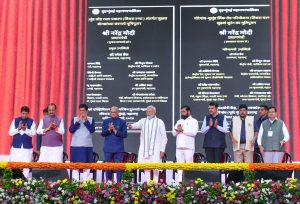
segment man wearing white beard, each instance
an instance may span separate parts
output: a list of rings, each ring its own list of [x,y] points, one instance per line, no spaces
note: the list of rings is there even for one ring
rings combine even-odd
[[[139,120],[138,122],[128,125],[128,129],[141,129],[140,139],[140,143],[138,157],[138,162],[161,162],[164,155],[167,142],[168,141],[164,122],[160,119],[156,117],[156,108],[153,106],[148,106],[146,112],[147,117]],[[159,170],[153,170],[153,181],[158,182]],[[146,181],[149,182],[151,178],[150,175],[150,170],[145,170]]]

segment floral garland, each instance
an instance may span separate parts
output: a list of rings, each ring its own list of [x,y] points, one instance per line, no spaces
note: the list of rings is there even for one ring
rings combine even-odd
[[[235,163],[126,163],[126,170],[147,169],[170,169],[191,170],[248,170],[249,168],[249,164],[245,163],[241,163],[237,164]]]
[[[127,181],[120,183],[98,183],[91,179],[86,180],[82,183],[72,180],[65,179],[54,182],[32,179],[27,180],[15,179],[17,180],[10,179],[0,180],[0,202],[4,203],[95,203],[120,204],[129,204],[160,203],[173,204],[196,203],[206,203],[210,204],[217,203],[244,203],[248,204],[257,203],[261,204],[270,203],[298,203],[300,199],[300,193],[299,182],[295,179],[289,178],[285,181],[246,181],[238,183],[222,184],[218,182],[212,183],[205,183],[202,179],[198,178],[187,183],[181,183],[177,185],[161,183],[155,183],[151,181],[148,183],[131,183]]]
[[[192,170],[248,170],[252,171],[259,170],[300,170],[300,163],[280,163],[276,164],[270,163],[59,163],[37,162],[0,162],[0,168],[18,169],[25,168],[64,169],[90,169],[113,170],[128,170],[130,171],[140,169],[169,169]]]
[[[250,163],[249,166],[249,170],[253,171],[258,170],[284,170],[282,171],[289,170],[300,170],[300,163]]]
[[[8,162],[7,164],[7,168],[13,169],[28,168],[32,168],[57,169],[93,169],[112,170],[125,170],[125,163],[58,163],[40,162]]]

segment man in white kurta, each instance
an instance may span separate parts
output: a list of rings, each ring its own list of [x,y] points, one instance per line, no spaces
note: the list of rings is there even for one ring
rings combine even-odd
[[[140,139],[140,143],[138,157],[138,162],[143,162],[147,163],[152,162],[161,162],[164,155],[167,142],[168,141],[164,122],[160,119],[156,117],[156,108],[153,106],[148,106],[146,111],[147,117],[142,119],[135,123],[127,125],[129,129],[141,129]],[[158,170],[153,170],[153,180],[158,183],[159,172]],[[146,181],[149,182],[151,178],[149,170],[145,170]]]
[[[176,158],[177,162],[193,162],[193,158],[195,150],[195,136],[196,136],[199,129],[198,121],[191,116],[190,106],[182,106],[181,109],[181,119],[177,121],[174,128],[172,132],[174,137],[175,135],[176,137]],[[178,182],[181,182],[183,178],[182,177],[183,172],[182,170],[178,170]]]
[[[41,119],[38,127],[37,132],[38,134],[42,135],[42,142],[41,146],[39,159],[38,162],[62,162],[63,160],[63,148],[62,137],[65,131],[64,126],[63,119],[59,118],[61,117],[56,116],[56,105],[52,103],[51,102],[48,106],[48,115]]]
[[[32,119],[28,117],[29,112],[29,108],[27,106],[23,106],[21,109],[21,116],[14,119],[11,124],[9,131],[9,135],[13,137],[12,146],[10,152],[10,161],[19,162],[31,162],[32,160],[33,148],[32,141],[32,137],[37,134],[36,133],[36,127],[35,123]],[[30,172],[28,168],[24,168],[26,169],[23,169],[23,174],[25,178],[29,178],[29,172]]]

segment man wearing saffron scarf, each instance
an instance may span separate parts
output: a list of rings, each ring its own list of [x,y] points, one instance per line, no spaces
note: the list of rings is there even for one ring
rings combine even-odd
[[[138,162],[161,162],[164,155],[167,142],[168,141],[164,122],[160,119],[156,117],[156,108],[153,106],[148,106],[146,112],[147,117],[142,119],[135,123],[127,125],[129,129],[141,129],[140,140],[140,144],[138,156]],[[153,180],[158,183],[159,172],[158,170],[153,170]],[[150,181],[151,177],[150,176],[150,170],[145,170],[146,181]]]

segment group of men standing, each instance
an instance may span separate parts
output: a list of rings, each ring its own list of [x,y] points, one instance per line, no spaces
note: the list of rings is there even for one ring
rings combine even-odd
[[[30,111],[29,107],[25,106],[21,107],[21,116],[14,119],[11,124],[9,131],[9,135],[13,137],[12,143],[12,147],[10,153],[10,161],[23,162],[28,162],[32,161],[33,149],[32,141],[32,137],[39,133],[42,137],[39,160],[41,162],[62,162],[63,154],[63,143],[62,136],[65,132],[63,120],[60,117],[56,116],[56,104],[50,103],[47,108],[48,114],[43,117],[40,121],[37,130],[35,122],[32,119],[28,117]],[[23,173],[26,178],[30,177],[29,176],[29,169],[23,169]]]
[[[218,113],[218,104],[214,102],[210,102],[208,108],[209,114],[204,117],[200,132],[205,135],[203,145],[205,151],[207,162],[221,162],[226,147],[226,134],[229,133],[233,148],[235,162],[253,162],[254,150],[261,154],[266,163],[280,163],[284,152],[285,143],[289,140],[289,134],[283,121],[277,118],[277,110],[274,106],[269,107],[261,105],[259,111],[259,117],[256,121],[253,116],[247,116],[248,107],[244,104],[239,106],[239,115],[233,117],[231,125],[228,131],[228,124],[225,116]],[[133,124],[127,124],[126,121],[119,117],[119,111],[118,107],[114,106],[110,109],[110,117],[103,121],[102,130],[101,134],[104,138],[103,149],[105,162],[122,162],[124,157],[124,140],[127,136],[127,129],[137,129],[141,130],[138,157],[138,162],[161,162],[165,154],[166,145],[168,141],[164,122],[156,116],[156,108],[153,106],[148,106],[146,110],[146,117]],[[56,105],[52,103],[47,106],[47,113],[40,121],[37,130],[34,121],[28,117],[29,112],[29,108],[24,105],[21,109],[21,116],[13,120],[8,135],[13,136],[13,140],[10,155],[10,160],[14,161],[31,162],[33,150],[32,141],[32,136],[37,134],[40,138],[41,144],[39,162],[62,162],[63,156],[63,138],[62,136],[65,132],[63,120],[56,115]],[[95,122],[93,118],[88,116],[88,106],[80,103],[78,116],[73,118],[70,125],[69,130],[72,135],[70,151],[70,162],[93,162],[93,148],[92,135],[95,131]],[[191,116],[191,109],[187,106],[181,106],[181,119],[177,121],[173,129],[172,133],[176,138],[176,158],[177,162],[193,162],[195,150],[195,138],[199,130],[198,121]],[[153,170],[153,179],[158,182],[159,170]],[[86,168],[83,172],[83,179],[89,178],[90,171]],[[112,180],[112,171],[106,171],[106,180]],[[73,175],[73,179],[79,179],[79,170],[74,170]],[[121,181],[122,171],[117,171],[117,181]],[[29,170],[24,168],[23,173],[25,177],[29,177]],[[150,171],[145,171],[146,180],[150,181]],[[178,180],[182,181],[182,171],[178,171]]]

